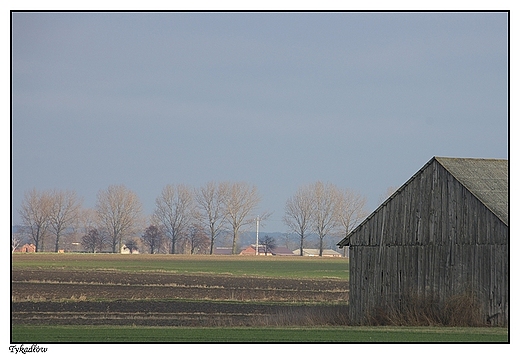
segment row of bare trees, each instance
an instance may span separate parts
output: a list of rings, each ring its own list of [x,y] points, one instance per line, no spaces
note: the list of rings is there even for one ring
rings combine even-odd
[[[106,190],[99,191],[94,209],[83,209],[81,200],[75,192],[55,190],[41,192],[34,189],[26,193],[19,211],[23,228],[35,245],[37,252],[42,251],[47,238],[52,236],[55,241],[55,253],[59,250],[61,237],[66,230],[78,230],[83,234],[82,245],[91,252],[101,251],[108,243],[114,254],[121,248],[123,240],[137,234],[142,230],[141,241],[149,247],[152,254],[158,250],[167,238],[170,253],[176,253],[176,248],[181,240],[190,244],[191,252],[204,246],[204,240],[208,239],[209,254],[213,253],[215,241],[227,228],[232,231],[234,252],[236,249],[238,237],[244,226],[256,222],[254,212],[261,200],[256,187],[243,182],[210,182],[198,189],[193,189],[184,185],[166,185],[156,200],[154,213],[146,220],[143,215],[141,203],[136,194],[122,185],[109,186]]]
[[[53,235],[55,239],[55,252],[58,252],[60,240],[64,232],[77,221],[81,210],[81,203],[75,192],[71,191],[66,191],[54,190],[46,192],[40,192],[34,189],[26,193],[19,212],[25,230],[33,240],[38,252],[49,234]]]
[[[109,247],[114,254],[120,250],[124,241],[131,252],[135,246],[134,237],[140,234],[140,242],[146,246],[151,253],[156,253],[167,244],[169,254],[178,253],[180,247],[192,253],[203,249],[213,255],[216,240],[226,232],[232,235],[232,253],[237,252],[237,244],[241,230],[247,225],[255,223],[258,216],[263,221],[271,215],[265,212],[260,216],[255,212],[261,199],[256,187],[243,182],[210,182],[199,188],[192,188],[183,184],[165,186],[155,201],[155,209],[148,219],[143,216],[142,205],[136,194],[122,185],[114,185],[98,192],[96,204],[93,209],[83,209],[81,199],[72,191],[53,190],[41,192],[34,189],[26,193],[19,211],[24,230],[36,247],[36,251],[42,251],[49,238],[53,240],[54,251],[58,252],[64,234],[71,231],[81,235],[81,243],[88,252],[99,252]],[[318,234],[321,257],[323,249],[323,240],[328,235],[346,235],[365,215],[365,198],[349,190],[342,190],[334,185],[317,182],[299,188],[295,194],[287,200],[284,221],[290,231],[298,234],[300,241],[300,254],[303,255],[304,239],[310,234]]]
[[[319,255],[322,256],[323,252],[323,244],[324,238],[328,235],[337,235],[346,236],[367,214],[365,210],[366,200],[367,199],[349,189],[341,189],[335,185],[319,181],[312,184],[301,186],[294,195],[287,200],[285,209],[284,222],[289,228],[293,232],[299,236],[300,244],[300,255],[303,255],[303,247],[305,238],[310,234],[317,234],[319,238]]]

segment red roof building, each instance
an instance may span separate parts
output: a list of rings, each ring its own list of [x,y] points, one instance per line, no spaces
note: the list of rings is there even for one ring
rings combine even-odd
[[[16,249],[15,252],[29,253],[33,253],[36,252],[36,246],[33,244],[26,244],[22,246],[21,247]]]

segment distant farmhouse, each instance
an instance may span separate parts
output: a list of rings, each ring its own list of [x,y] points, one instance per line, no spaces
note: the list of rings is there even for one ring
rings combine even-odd
[[[322,253],[322,257],[341,257],[341,254],[334,250],[330,249],[323,249]],[[304,248],[303,251],[303,256],[319,257],[320,251],[319,249],[308,249]],[[300,249],[297,249],[293,251],[294,256],[295,255],[300,255]]]
[[[20,247],[15,249],[14,252],[16,252],[31,253],[36,252],[36,248],[34,244],[30,243],[32,244],[24,244],[24,245]]]
[[[445,306],[452,298],[468,296],[476,301],[478,320],[482,324],[507,326],[509,318],[509,224],[508,160],[494,159],[450,158],[434,157],[425,165],[346,237],[337,244],[341,247],[349,246],[350,258],[350,294],[349,317],[353,324],[363,324],[378,311],[404,311],[410,299],[432,301],[440,306]]]

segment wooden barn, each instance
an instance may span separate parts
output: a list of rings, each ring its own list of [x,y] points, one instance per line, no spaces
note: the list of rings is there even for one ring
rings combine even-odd
[[[509,319],[509,287],[508,160],[496,159],[452,158],[434,157],[384,202],[345,238],[337,244],[341,247],[349,246],[350,257],[350,293],[349,316],[353,324],[364,324],[380,311],[403,313],[412,300],[428,302],[440,308],[445,308],[455,299],[472,299],[476,305],[477,321],[484,325],[507,326]]]

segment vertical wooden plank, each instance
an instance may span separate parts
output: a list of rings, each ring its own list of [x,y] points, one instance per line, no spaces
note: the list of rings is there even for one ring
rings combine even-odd
[[[491,259],[490,245],[482,245],[481,249],[482,249],[481,261],[483,273],[481,279],[484,291],[483,296],[483,302],[485,306],[484,310],[487,315],[491,314],[490,313],[490,308],[489,303],[490,305],[491,292],[492,288],[491,287],[491,280],[490,257]]]
[[[509,282],[509,250],[508,245],[502,245],[503,252],[503,256],[501,257],[502,263],[502,269],[504,273],[503,276],[503,288],[504,286],[503,294],[503,298],[502,309],[504,314],[503,319],[502,325],[507,325],[509,322]]]

